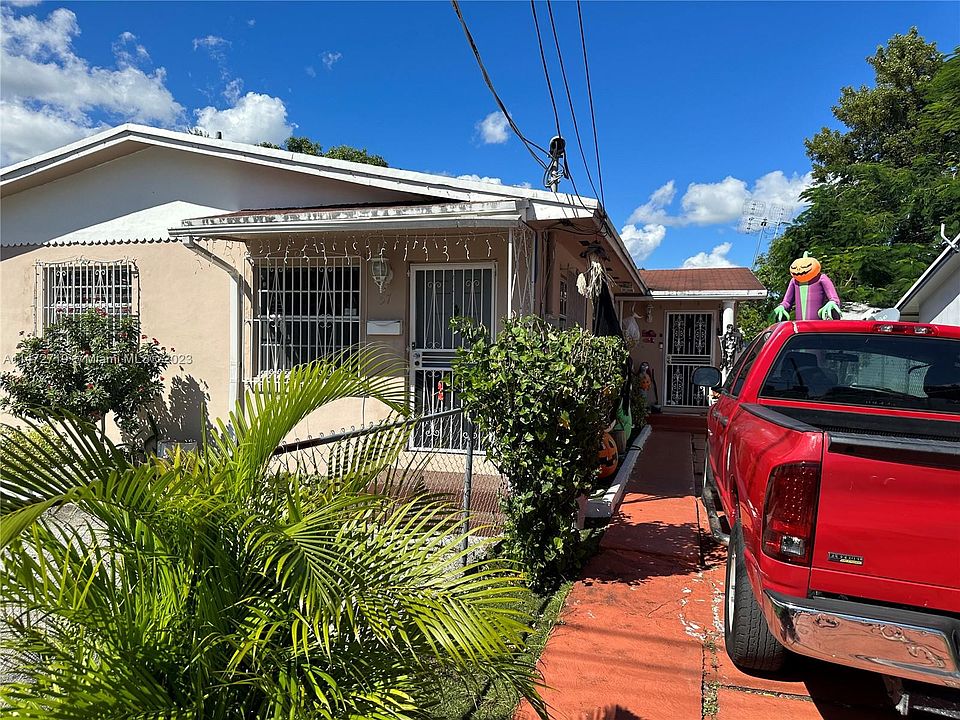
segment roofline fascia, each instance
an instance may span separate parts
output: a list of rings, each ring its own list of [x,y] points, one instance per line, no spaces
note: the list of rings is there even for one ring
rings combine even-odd
[[[902,310],[915,299],[930,282],[943,266],[947,264],[954,253],[960,254],[960,251],[955,250],[952,246],[948,245],[939,256],[935,259],[906,292],[902,298],[896,303],[895,308]]]
[[[650,292],[646,284],[645,284],[633,259],[603,206],[598,204],[599,217],[594,216],[603,234],[610,242],[611,246],[618,258],[625,266],[633,281],[641,292]]]
[[[711,291],[685,291],[681,292],[667,291],[650,291],[646,294],[626,293],[616,294],[616,299],[631,300],[669,300],[674,299],[678,300],[687,299],[710,300],[739,299],[748,299],[753,300],[766,298],[769,294],[767,290],[745,290]]]

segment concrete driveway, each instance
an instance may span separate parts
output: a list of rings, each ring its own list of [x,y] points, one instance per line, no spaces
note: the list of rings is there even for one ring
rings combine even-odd
[[[540,663],[548,688],[544,693],[556,720],[732,720],[739,717],[760,720],[890,720],[901,717],[889,707],[880,676],[799,658],[775,680],[748,676],[733,667],[723,648],[722,609],[725,550],[712,542],[694,488],[695,434],[655,430],[638,462],[619,511],[604,536],[599,554],[591,561],[569,595],[562,617],[549,639]],[[531,720],[536,715],[521,705],[516,719]]]

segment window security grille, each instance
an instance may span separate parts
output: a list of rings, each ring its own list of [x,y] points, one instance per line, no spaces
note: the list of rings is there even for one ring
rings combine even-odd
[[[254,258],[256,296],[253,321],[257,374],[281,371],[331,355],[360,341],[360,326],[361,273],[358,258],[336,257],[321,258]]]
[[[114,317],[137,315],[139,311],[139,300],[135,282],[137,275],[136,265],[128,261],[102,262],[73,261],[66,263],[39,263],[37,267],[38,283],[41,311],[39,315],[42,330],[67,315],[79,314],[91,309],[99,309]]]

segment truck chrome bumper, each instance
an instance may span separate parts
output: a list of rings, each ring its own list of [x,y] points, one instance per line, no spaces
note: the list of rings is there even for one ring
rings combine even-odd
[[[765,616],[772,633],[788,649],[799,654],[843,665],[903,678],[960,689],[960,621],[948,617],[829,598],[793,598],[773,592],[763,592],[762,604]]]

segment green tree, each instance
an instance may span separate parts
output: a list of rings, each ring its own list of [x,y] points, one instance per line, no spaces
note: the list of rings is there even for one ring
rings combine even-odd
[[[65,410],[91,421],[101,420],[112,410],[121,430],[127,435],[136,433],[138,412],[159,398],[163,387],[161,374],[172,359],[157,339],[141,335],[138,319],[133,317],[114,317],[97,308],[80,314],[65,316],[45,329],[41,336],[28,336],[19,342],[14,360],[17,371],[0,374],[0,387],[7,395],[0,400],[0,406],[19,416],[37,417],[50,410]]]
[[[319,475],[285,471],[272,455],[279,442],[302,420],[321,406],[348,397],[370,397],[402,412],[406,401],[375,354],[360,351],[340,362],[316,362],[259,382],[202,450],[133,466],[91,425],[69,416],[52,416],[26,430],[2,427],[16,441],[0,443],[4,480],[0,504],[0,642],[6,676],[0,699],[8,714],[26,718],[196,718],[232,720],[291,718],[396,720],[428,717],[429,694],[436,674],[489,677],[531,699],[542,715],[533,666],[518,659],[530,618],[523,608],[530,598],[515,567],[504,560],[484,560],[462,567],[460,510],[419,492],[403,463],[411,426],[399,425],[332,447]],[[30,430],[41,430],[64,442],[40,444]]]
[[[267,142],[261,142],[259,146],[275,149],[284,149],[288,151],[354,162],[374,165],[382,167],[388,167],[388,163],[382,156],[369,153],[366,149],[361,149],[346,145],[337,145],[324,152],[322,146],[305,137],[290,136],[284,143],[283,147]]]
[[[960,137],[957,107],[960,58],[955,55],[947,61],[933,43],[927,43],[914,28],[905,35],[896,35],[867,60],[875,70],[874,87],[844,87],[833,114],[846,128],[842,131],[825,128],[805,142],[812,163],[815,183],[803,196],[811,204],[758,261],[757,276],[771,291],[771,298],[759,313],[764,316],[780,299],[789,279],[789,264],[805,251],[821,260],[825,270],[835,282],[842,299],[886,307],[896,302],[935,256],[940,245],[939,228],[943,222],[960,230],[960,180],[956,177],[958,141]]]

